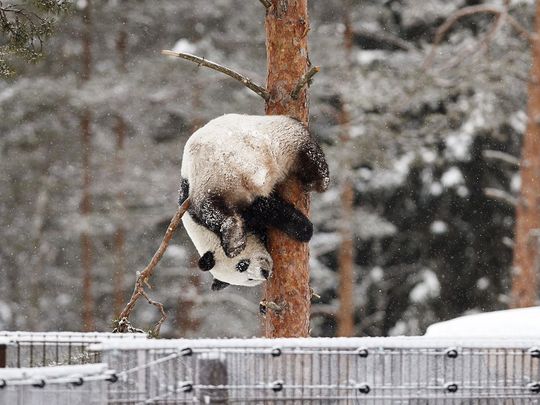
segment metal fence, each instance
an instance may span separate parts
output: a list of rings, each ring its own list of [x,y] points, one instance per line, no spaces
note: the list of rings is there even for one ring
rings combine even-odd
[[[100,352],[88,352],[87,348],[90,344],[94,344],[113,339],[146,339],[146,334],[119,334],[94,332],[90,333],[70,332],[14,332],[0,331],[0,341],[8,343],[0,346],[0,367],[41,367],[55,365],[71,365],[93,363],[100,362]]]
[[[70,344],[73,358],[63,363],[99,360],[115,371],[113,379],[109,371],[88,381],[100,381],[108,395],[95,402],[48,400],[46,405],[83,403],[124,404],[181,404],[185,403],[248,404],[409,404],[414,405],[467,404],[490,405],[540,404],[540,339],[523,341],[483,339],[469,340],[417,338],[381,338],[249,339],[149,340],[139,335],[122,335],[98,334],[93,336],[78,334],[59,334],[56,341],[52,335],[27,334],[17,343],[13,334],[9,339],[14,346],[8,349],[7,362],[29,363],[46,362],[58,364],[56,350],[68,355]],[[68,387],[64,386],[57,394],[80,395],[85,386],[73,385],[79,380],[71,375]],[[44,398],[54,398],[38,386],[32,386],[23,394],[43,392]],[[54,385],[44,378],[50,391]],[[0,396],[0,403],[15,404],[27,402],[3,402]],[[0,393],[3,384],[0,374]],[[25,348],[17,352],[16,346]],[[9,352],[15,356],[11,361]]]
[[[0,369],[0,404],[11,405],[73,405],[77,404],[94,405],[107,404],[107,380],[112,375],[105,364],[87,364],[89,365],[45,367],[25,368],[6,368]]]
[[[185,340],[130,342],[128,346],[111,342],[94,347],[101,352],[104,361],[123,372],[118,383],[109,390],[109,404],[141,403],[166,404],[194,403],[322,404],[540,404],[540,341],[519,342],[480,340],[475,342],[434,340],[423,338],[386,338],[380,339],[355,338],[351,339],[311,339]]]

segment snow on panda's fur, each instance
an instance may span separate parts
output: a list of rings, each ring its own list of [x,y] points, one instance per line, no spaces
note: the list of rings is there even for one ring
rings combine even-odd
[[[189,195],[191,203],[188,212],[184,214],[183,223],[201,257],[199,267],[212,273],[215,279],[212,289],[220,289],[230,284],[254,286],[259,284],[270,276],[273,263],[264,243],[265,231],[270,225],[301,241],[308,241],[312,234],[312,224],[303,214],[274,193],[275,187],[291,175],[296,176],[308,190],[324,191],[328,185],[328,167],[320,147],[301,123],[287,116],[258,116],[227,114],[211,121],[194,133],[187,142],[184,148],[181,172],[182,182],[179,199],[181,204]]]

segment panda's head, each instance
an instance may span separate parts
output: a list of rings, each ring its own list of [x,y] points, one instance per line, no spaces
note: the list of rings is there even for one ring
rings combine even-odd
[[[271,257],[264,245],[256,235],[248,235],[246,246],[244,250],[236,257],[230,258],[226,256],[221,246],[216,246],[215,250],[205,252],[198,261],[199,268],[204,271],[209,271],[214,277],[214,281],[212,285],[212,290],[216,291],[224,288],[230,285],[237,285],[253,287],[258,285],[265,281],[271,276],[273,264]]]
[[[204,271],[209,271],[214,277],[213,290],[220,290],[231,284],[245,286],[257,286],[263,282],[271,276],[273,264],[271,257],[260,237],[252,233],[247,235],[245,248],[242,252],[233,258],[227,257],[220,243],[220,238],[213,232],[193,220],[189,211],[184,214],[182,219],[184,226],[201,257],[198,262],[199,268]]]

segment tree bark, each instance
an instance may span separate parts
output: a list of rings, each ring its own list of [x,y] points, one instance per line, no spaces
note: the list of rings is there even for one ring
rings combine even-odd
[[[353,206],[354,200],[354,190],[350,175],[350,162],[346,160],[341,187],[341,224],[340,228],[341,238],[341,243],[338,258],[339,284],[338,292],[339,306],[337,317],[337,336],[348,337],[355,335],[354,314],[354,301],[353,297],[355,281],[354,276],[354,254],[353,233],[351,220],[354,214]],[[343,42],[345,53],[345,74],[348,79],[351,73],[351,55],[353,40],[353,33],[350,18],[350,0],[345,0],[344,9],[344,31]],[[340,104],[339,121],[341,128],[341,137],[342,147],[346,149],[350,138],[350,119],[347,108],[345,97],[342,97]]]
[[[81,135],[82,169],[83,173],[82,186],[82,196],[80,206],[80,212],[84,221],[88,224],[91,211],[91,162],[92,142],[91,123],[92,115],[88,108],[85,108],[81,115],[80,121]],[[81,256],[81,262],[83,273],[83,311],[82,315],[83,331],[91,331],[95,330],[94,308],[94,302],[92,292],[92,242],[88,230],[83,230],[80,236]],[[81,79],[83,83],[90,80],[92,67],[92,55],[91,51],[92,43],[91,32],[92,28],[91,11],[91,2],[87,1],[86,6],[83,12],[83,17],[84,28],[82,38],[82,45],[83,49]]]
[[[523,144],[520,167],[521,189],[519,201],[517,206],[516,219],[514,258],[514,268],[512,284],[512,307],[526,307],[535,305],[538,297],[537,284],[539,260],[540,203],[540,42],[536,37],[531,40],[532,48],[532,65],[528,89],[528,123]],[[535,32],[540,34],[540,2],[536,2]]]
[[[271,115],[287,115],[295,118],[307,125],[308,118],[307,90],[305,86],[296,98],[291,97],[291,93],[300,79],[309,69],[308,47],[307,36],[309,29],[309,22],[307,0],[271,0],[272,5],[267,9],[266,19],[267,79],[267,89],[271,95],[266,104],[266,114]],[[307,244],[298,242],[275,230],[270,230],[269,235],[269,248],[274,264],[274,273],[266,285],[266,301],[273,302],[279,306],[280,310],[268,310],[265,321],[265,337],[304,337],[309,335],[310,300],[311,296],[309,285],[309,249]],[[296,179],[289,179],[278,190],[281,196],[305,214],[309,215],[310,199]]]

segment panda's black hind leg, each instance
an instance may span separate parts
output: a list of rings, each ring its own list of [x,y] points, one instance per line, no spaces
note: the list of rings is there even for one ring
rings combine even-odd
[[[313,232],[313,226],[309,219],[292,205],[284,200],[274,193],[269,197],[259,197],[249,206],[242,211],[242,216],[245,220],[247,229],[259,229],[270,226],[280,230],[292,238],[302,242],[307,242],[311,239]]]
[[[314,190],[318,192],[324,192],[328,188],[329,182],[329,169],[323,151],[315,140],[313,139],[303,145],[300,149],[297,156],[296,167],[295,173],[297,177],[303,184],[305,189],[308,191]]]

